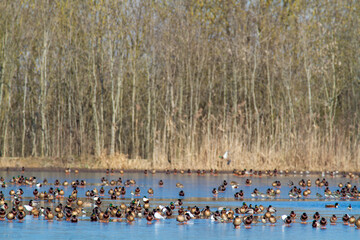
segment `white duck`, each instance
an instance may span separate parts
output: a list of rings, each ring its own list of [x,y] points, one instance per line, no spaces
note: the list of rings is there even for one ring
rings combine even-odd
[[[159,220],[163,219],[167,219],[158,212],[155,212],[154,215],[155,219],[159,219]]]

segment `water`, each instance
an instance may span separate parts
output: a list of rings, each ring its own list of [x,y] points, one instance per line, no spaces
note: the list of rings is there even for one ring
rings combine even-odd
[[[275,226],[259,223],[252,224],[250,229],[246,229],[243,224],[239,229],[234,229],[232,223],[222,223],[214,222],[209,219],[193,219],[184,225],[179,225],[174,218],[147,223],[146,219],[136,219],[134,223],[120,222],[101,223],[88,221],[92,207],[85,208],[87,215],[79,218],[79,222],[75,223],[64,221],[46,221],[43,216],[36,220],[28,214],[23,222],[16,220],[10,222],[6,220],[0,222],[0,239],[86,239],[116,238],[137,239],[141,238],[172,239],[225,239],[229,238],[256,239],[262,238],[275,239],[294,239],[315,238],[338,239],[344,236],[356,238],[360,238],[360,231],[353,227],[342,224],[341,218],[345,213],[359,217],[360,204],[357,200],[317,198],[316,193],[324,194],[324,188],[315,187],[315,179],[322,176],[313,175],[305,176],[296,175],[269,177],[239,177],[229,174],[220,174],[216,176],[208,174],[203,176],[183,174],[169,175],[162,173],[153,174],[133,173],[106,175],[101,172],[95,173],[83,172],[67,175],[62,172],[0,172],[0,176],[4,177],[7,183],[14,176],[23,175],[27,177],[36,176],[40,183],[45,177],[50,184],[40,188],[39,191],[47,191],[51,187],[56,188],[53,184],[56,179],[63,181],[85,180],[87,184],[82,188],[78,187],[78,197],[84,201],[91,202],[91,200],[85,198],[85,191],[100,187],[100,180],[104,175],[108,180],[122,178],[123,182],[128,179],[136,180],[136,185],[127,187],[125,197],[111,201],[108,191],[113,186],[104,186],[105,195],[102,199],[103,203],[101,207],[103,211],[111,203],[117,206],[121,203],[128,203],[134,198],[141,198],[146,195],[150,200],[151,208],[160,205],[166,205],[177,200],[180,189],[176,187],[176,183],[182,183],[185,194],[182,198],[185,207],[197,205],[200,209],[208,205],[213,212],[220,207],[233,208],[240,207],[243,202],[254,205],[272,206],[276,207],[278,220]],[[312,180],[311,195],[305,199],[290,199],[288,195],[290,188],[287,183],[292,180],[296,186],[301,178]],[[12,207],[9,190],[22,188],[24,192],[21,204],[27,204],[29,199],[33,199],[33,191],[36,186],[20,186],[8,183],[8,187],[0,189],[4,192],[6,202]],[[268,188],[273,188],[272,183],[276,180],[282,181],[281,194],[272,199],[266,198],[252,198],[250,194],[256,188],[265,193]],[[331,214],[336,214],[339,220],[336,225],[328,224],[326,229],[312,228],[311,223],[312,215],[317,211],[329,221]],[[239,189],[232,189],[229,185],[225,193],[219,193],[216,198],[210,191],[222,184],[223,180],[239,182]],[[359,181],[348,178],[326,176],[331,191],[338,189],[338,183],[350,182],[354,186]],[[297,221],[286,227],[278,217],[293,210],[297,215]],[[45,207],[49,206],[53,208],[60,201],[65,202],[66,198],[52,203],[40,200],[40,205]],[[309,216],[308,224],[300,224],[299,216],[305,211]],[[245,195],[243,200],[234,199],[234,193],[240,189],[244,191]],[[138,186],[141,191],[140,196],[135,197],[130,193]],[[69,196],[73,188],[60,186],[65,192],[65,196]],[[325,208],[325,204],[334,204],[339,202],[339,208]],[[252,179],[252,186],[245,186],[245,178]],[[150,197],[147,192],[150,187],[154,189],[154,195]],[[164,187],[159,187],[158,182],[161,178],[164,182]],[[351,211],[347,209],[349,204],[353,205]],[[174,215],[178,214],[176,209]]]

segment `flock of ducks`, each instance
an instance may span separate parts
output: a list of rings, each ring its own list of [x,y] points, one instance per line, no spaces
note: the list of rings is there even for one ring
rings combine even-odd
[[[298,221],[303,224],[311,223],[314,228],[326,228],[329,221],[332,226],[340,221],[335,214],[330,217],[322,216],[317,211],[311,218],[305,212],[298,216],[293,210],[287,215],[278,215],[275,207],[269,206],[247,204],[245,201],[235,209],[223,207],[212,209],[208,206],[201,208],[197,206],[184,206],[184,199],[185,193],[182,189],[184,185],[178,181],[175,186],[180,189],[178,197],[167,205],[152,205],[149,198],[145,196],[141,197],[141,191],[133,178],[123,181],[121,177],[115,180],[110,180],[105,176],[100,179],[100,189],[95,188],[85,192],[85,196],[78,196],[78,189],[87,186],[86,180],[65,181],[61,182],[57,180],[52,184],[45,179],[40,183],[36,177],[26,177],[22,176],[14,177],[7,181],[1,176],[0,185],[4,190],[10,186],[17,188],[10,190],[8,197],[0,190],[0,220],[16,221],[23,222],[29,214],[33,218],[44,219],[48,221],[62,221],[77,222],[86,219],[92,222],[125,222],[130,224],[141,218],[146,219],[149,225],[154,221],[162,221],[166,219],[175,219],[180,224],[186,224],[194,219],[208,219],[214,222],[223,223],[232,223],[236,229],[243,225],[248,229],[254,224],[261,224],[274,225],[279,222],[289,226]],[[349,182],[345,184],[339,183],[337,191],[330,191],[328,181],[324,178],[318,178],[314,183],[310,180],[301,179],[297,187],[291,180],[287,183],[290,189],[288,194],[290,198],[307,198],[311,193],[310,187],[314,184],[319,188],[324,188],[324,196],[318,193],[316,197],[342,200],[347,199],[356,199],[360,197],[358,189]],[[255,188],[251,194],[251,198],[274,198],[280,194],[281,182],[276,179],[264,194]],[[286,171],[279,171],[275,170],[262,172],[258,171],[234,170],[233,175],[238,176],[276,176],[280,174],[290,174]],[[219,186],[212,189],[211,193],[215,196],[226,191],[229,186],[233,189],[239,189],[240,185],[236,180],[228,183],[225,179]],[[343,224],[360,228],[360,218],[346,214],[341,217]],[[33,197],[28,201],[24,200],[22,186],[33,187],[32,193]],[[131,193],[131,200],[126,204],[124,199],[129,186],[137,187]],[[167,170],[166,174],[192,174],[191,170],[175,170],[173,171]],[[233,198],[244,201],[244,190],[237,190]],[[103,198],[109,198],[114,201],[123,198],[123,202],[118,202],[107,204],[103,203]],[[247,177],[244,182],[244,186],[252,186],[252,180]],[[325,208],[339,208],[339,203],[325,205]],[[154,188],[148,188],[147,195],[151,198],[154,194]],[[66,198],[64,188],[72,188],[71,194]],[[106,175],[115,175],[115,170],[106,169]],[[198,170],[195,174],[202,175],[208,173],[204,170]],[[344,176],[353,179],[358,177],[350,173]],[[156,174],[155,170],[149,171],[144,169],[144,175],[149,173]],[[215,175],[219,173],[215,170],[210,170],[210,174]],[[158,182],[159,187],[164,186],[164,180]],[[70,174],[71,170],[66,168],[65,173]],[[108,191],[104,190],[106,185],[111,187]],[[79,170],[74,170],[76,175]],[[124,174],[122,169],[119,174]],[[4,201],[10,197],[10,201]],[[337,173],[328,174],[332,176]],[[348,210],[352,209],[350,204]],[[47,191],[42,191],[47,187]],[[22,172],[26,171],[23,167]]]

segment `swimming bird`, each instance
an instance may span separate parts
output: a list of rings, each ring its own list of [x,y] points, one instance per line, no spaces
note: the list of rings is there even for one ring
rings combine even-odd
[[[290,216],[283,215],[282,218],[284,222],[286,225],[290,225],[292,222],[292,220]],[[283,217],[286,216],[285,218]]]
[[[272,213],[276,213],[276,209],[271,205],[269,205],[269,207],[267,209],[268,212]]]
[[[6,218],[10,221],[12,221],[15,217],[14,213],[12,212],[10,212],[6,214]]]
[[[245,217],[244,222],[244,224],[246,228],[250,228],[250,226],[253,221],[253,216],[252,215],[250,216]]]
[[[24,207],[27,211],[31,212],[33,209],[33,207],[29,205],[24,205]]]
[[[319,212],[315,212],[314,216],[313,214],[313,219],[315,220],[319,220],[320,219],[320,215]]]
[[[182,214],[181,214],[177,216],[176,220],[181,224],[183,224],[186,220],[185,216]]]
[[[162,216],[160,212],[156,211],[154,214],[154,218],[157,220],[166,219],[166,217]]]
[[[245,184],[245,185],[250,186],[252,183],[253,182],[249,179],[246,179]]]
[[[142,200],[143,200],[144,203],[149,203],[149,200],[145,195]]]
[[[212,220],[210,221],[221,221],[222,220],[220,215],[218,211],[215,212],[215,213],[211,215],[210,219]]]
[[[333,204],[335,205],[331,204],[325,205],[325,208],[338,208],[339,204],[337,203]]]
[[[360,217],[356,220],[355,224],[358,229],[360,229]]]
[[[235,228],[239,228],[241,223],[242,222],[240,217],[238,216],[236,216],[233,221],[233,224]]]
[[[312,226],[313,228],[317,228],[321,226],[320,225],[316,220],[313,220]]]
[[[269,219],[269,221],[273,226],[275,224],[277,220],[276,219],[272,214]]]
[[[302,223],[306,223],[307,219],[308,219],[308,215],[304,212],[300,217],[300,219]]]
[[[349,223],[352,227],[355,223],[356,221],[356,218],[353,216],[352,215],[349,219]]]
[[[337,219],[336,215],[332,215],[332,218],[331,216],[330,221],[331,225],[335,225],[337,220]]]
[[[296,215],[294,211],[291,211],[290,215],[289,215],[293,221],[296,217]]]
[[[327,222],[327,221],[323,216],[320,221],[320,224],[322,228],[326,228]]]
[[[342,218],[344,224],[347,225],[348,225],[348,223],[350,218],[348,214],[345,214]]]
[[[6,212],[5,209],[1,208],[0,209],[0,220],[4,220],[5,216],[6,216]]]
[[[316,195],[318,198],[322,198],[324,196],[320,195],[322,194],[316,193]]]
[[[151,188],[148,189],[148,193],[151,197],[154,193],[154,190]]]

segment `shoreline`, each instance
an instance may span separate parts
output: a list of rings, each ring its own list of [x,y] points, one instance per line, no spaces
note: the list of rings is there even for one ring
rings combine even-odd
[[[178,174],[180,174],[180,170],[184,170],[186,172],[189,168],[194,174],[198,170],[205,170],[207,174],[212,169],[217,170],[219,174],[226,174],[233,173],[233,169],[240,170],[247,170],[262,171],[265,175],[265,171],[277,169],[279,171],[289,170],[289,174],[298,174],[302,171],[305,175],[310,174],[317,174],[334,172],[334,168],[330,168],[326,170],[317,168],[318,169],[305,169],[274,166],[271,164],[266,167],[252,167],[245,164],[234,164],[226,165],[223,160],[216,159],[215,163],[211,167],[201,164],[184,166],[177,164],[170,164],[167,162],[161,162],[144,159],[128,159],[123,156],[105,157],[99,157],[89,156],[76,158],[70,157],[65,158],[35,157],[20,158],[16,157],[5,157],[0,158],[0,171],[21,171],[22,167],[28,170],[40,172],[41,171],[47,171],[60,172],[67,168],[74,170],[76,169],[82,172],[104,172],[108,169],[114,169],[116,174],[121,170],[134,173],[137,172],[142,172],[147,169],[151,175],[151,170],[156,170],[157,173],[165,173],[168,169],[172,174],[175,168],[178,170]],[[346,169],[337,169],[338,173],[337,175],[351,172],[356,174],[360,172],[355,168],[353,172]],[[304,173],[309,171],[311,173]]]
[[[166,173],[167,169],[115,169],[113,174],[120,174],[120,170],[122,170],[126,173],[142,173],[146,170],[148,170],[147,175],[154,175],[150,170],[156,170],[156,173]],[[34,167],[26,168],[24,172],[63,172],[67,168],[55,167],[57,168],[49,167]],[[77,170],[81,173],[99,173],[104,172],[108,169],[104,168],[79,168],[75,167],[70,169],[73,171]],[[288,175],[283,172],[278,174],[278,176],[295,175],[316,175],[323,173],[320,171],[308,171],[310,172],[302,171],[289,171]],[[22,167],[0,167],[0,171],[11,172],[15,172],[17,171],[22,172]],[[267,177],[266,170],[260,170],[263,171],[263,175],[261,176],[251,174],[251,175],[247,174],[242,176],[239,175],[238,177],[256,176],[259,177]],[[233,170],[218,170],[217,174],[233,174]],[[177,169],[178,172],[175,174],[182,175],[189,175],[186,171],[188,169]],[[340,176],[349,172],[343,171],[339,171],[335,176]],[[198,169],[191,169],[191,174],[196,174]],[[174,174],[174,169],[168,169],[170,174]],[[209,174],[210,168],[209,170],[201,169],[199,170],[205,170],[206,172],[205,174]],[[351,172],[354,174],[360,174],[360,172]],[[184,173],[180,173],[180,170],[184,170]],[[71,172],[71,174],[76,174],[78,173]],[[280,172],[285,170],[279,169]],[[254,169],[254,171],[260,171],[255,169]],[[203,176],[204,174],[197,174]],[[326,175],[330,175],[327,172]],[[235,169],[238,170],[243,170],[241,169]]]

